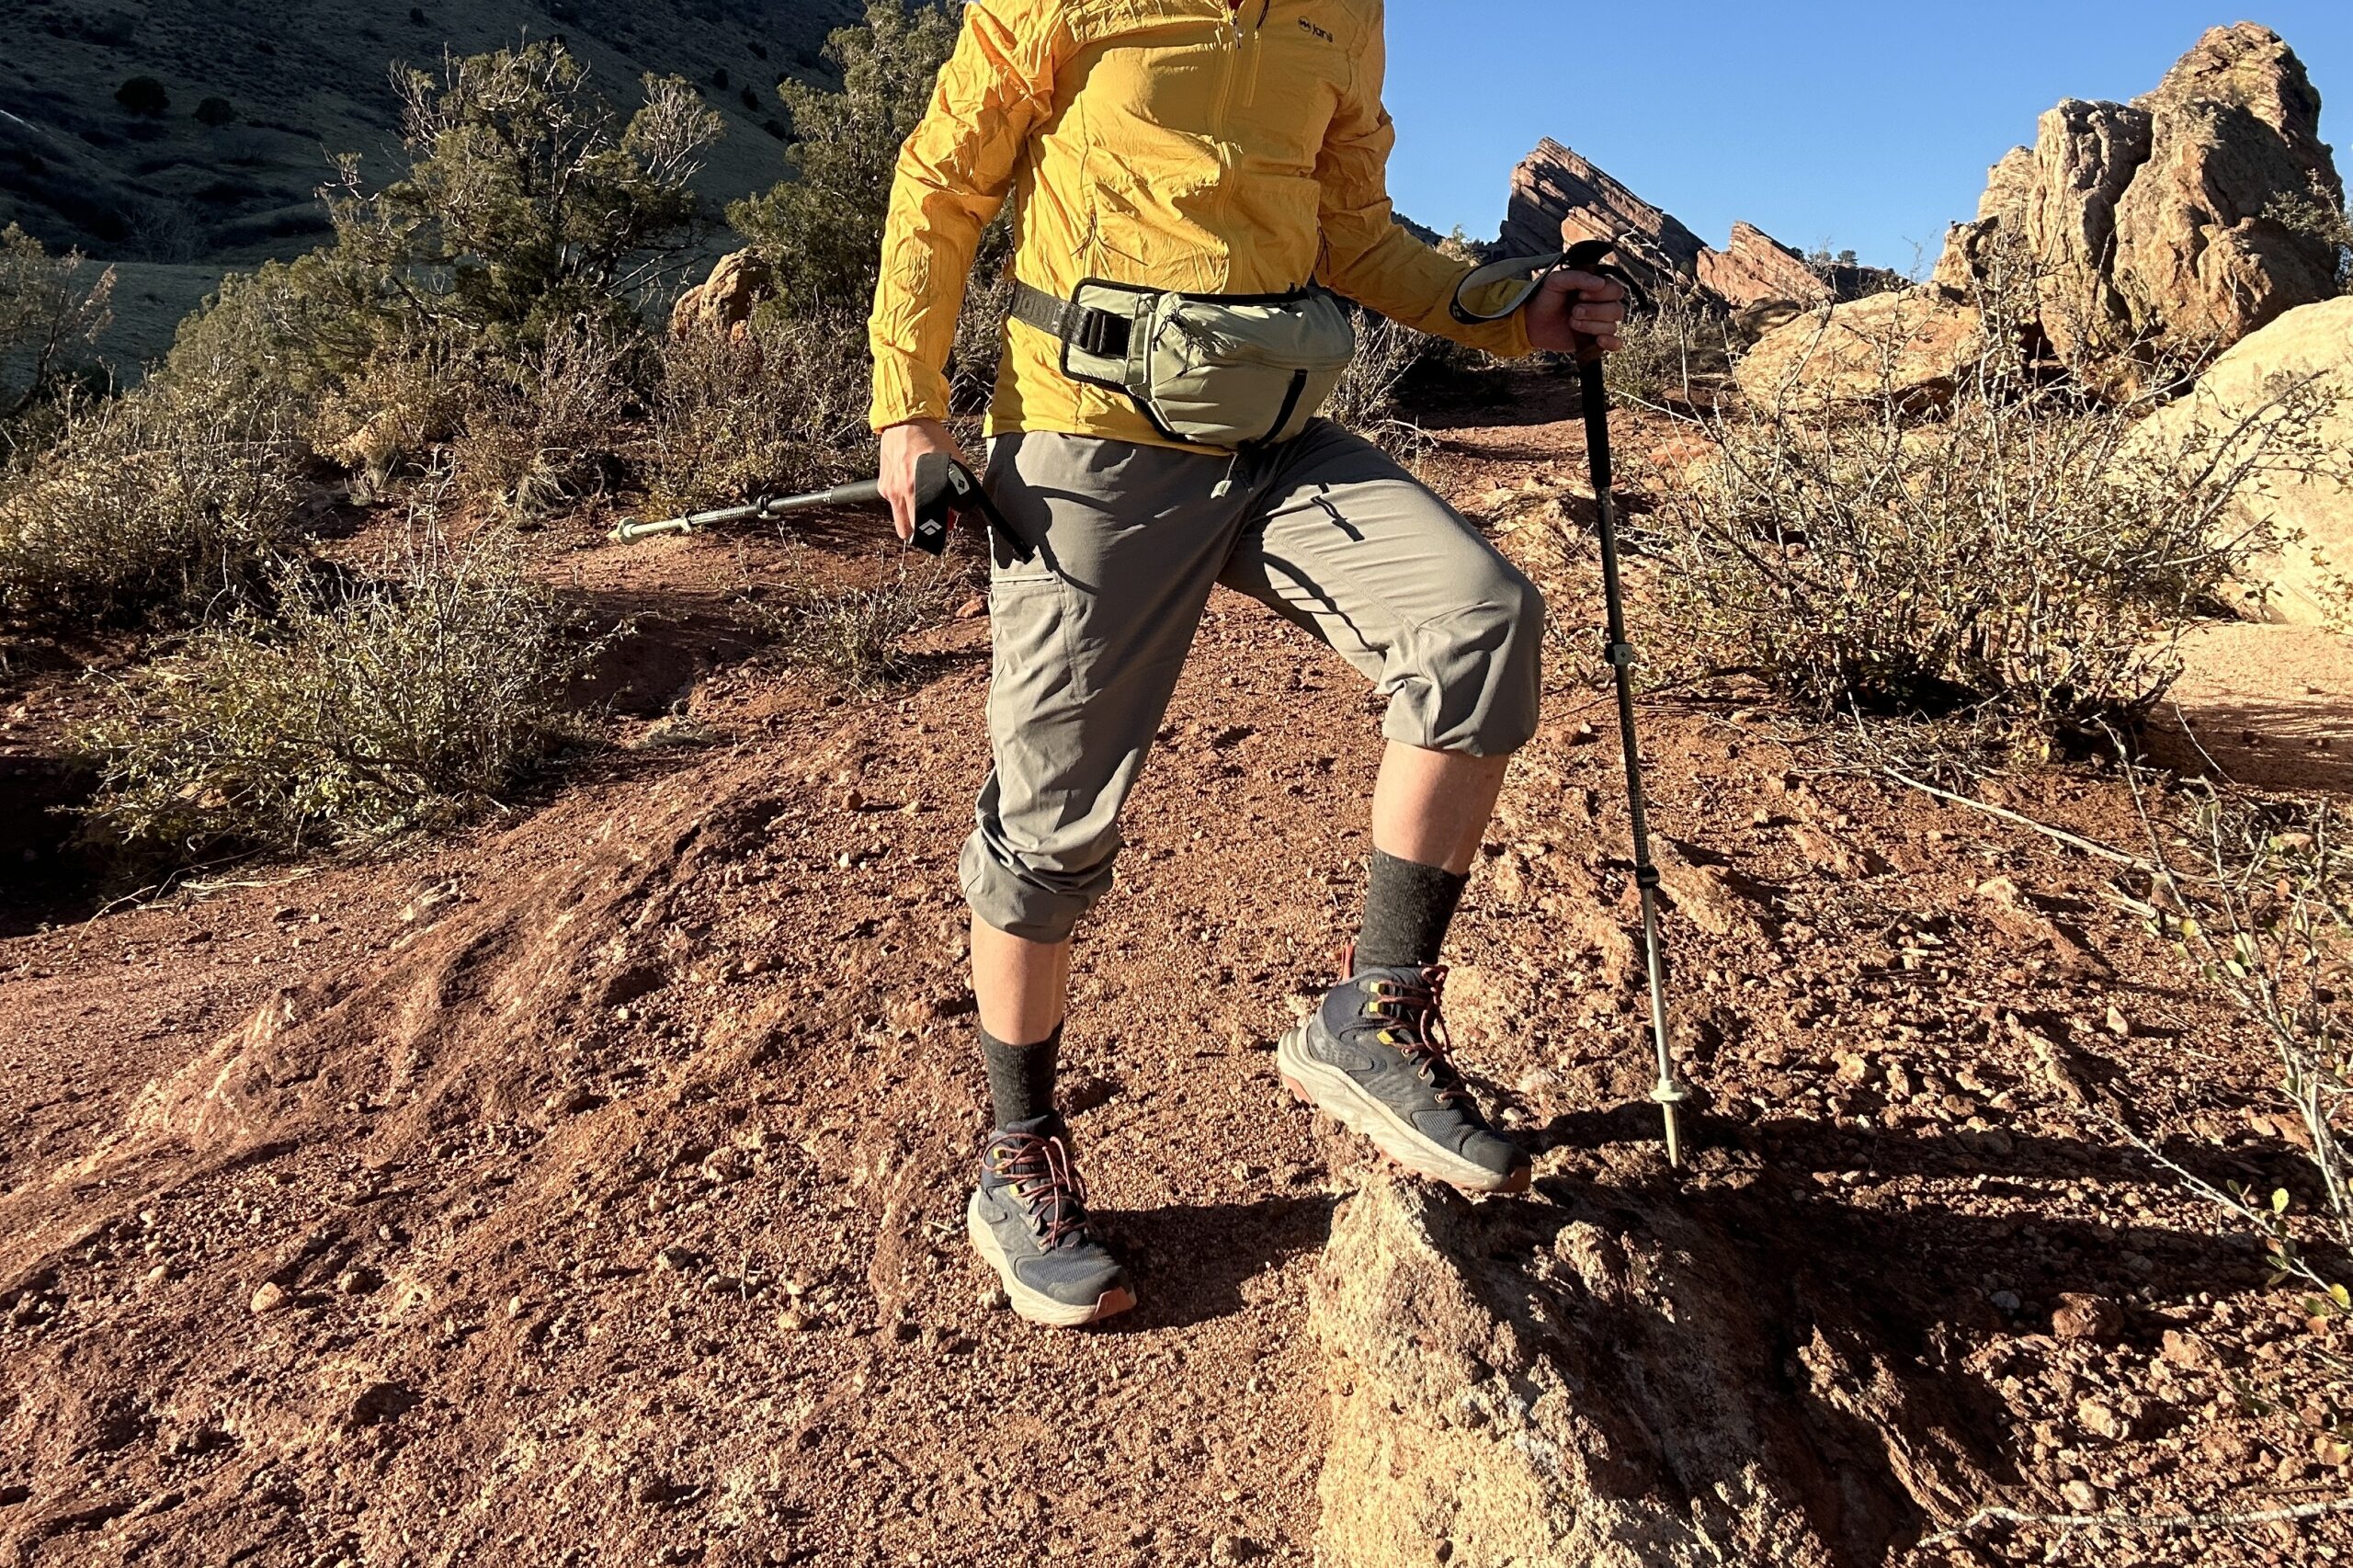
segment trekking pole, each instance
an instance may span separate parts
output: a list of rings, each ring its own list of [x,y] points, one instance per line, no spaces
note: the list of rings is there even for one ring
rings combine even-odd
[[[932,555],[940,555],[959,517],[968,513],[979,515],[994,530],[1005,531],[1004,521],[989,500],[977,477],[965,465],[940,452],[921,455],[916,461],[914,532],[911,543]],[[695,513],[653,522],[624,519],[608,536],[615,542],[626,543],[663,533],[691,533],[706,528],[746,520],[773,521],[793,512],[816,508],[873,506],[882,502],[880,480],[868,480],[798,495],[764,498],[745,506]],[[1016,554],[1026,556],[1027,547],[1014,541]]]
[[[1606,610],[1608,663],[1613,667],[1624,765],[1627,779],[1635,878],[1639,889],[1647,964],[1652,1029],[1659,1077],[1650,1097],[1663,1109],[1666,1154],[1671,1167],[1682,1164],[1677,1108],[1688,1093],[1677,1078],[1671,1052],[1665,991],[1665,962],[1658,914],[1659,874],[1652,860],[1635,721],[1631,667],[1637,655],[1627,639],[1618,552],[1608,417],[1608,403],[1600,349],[1578,357],[1582,407],[1595,503]],[[1602,260],[1613,247],[1608,241],[1586,241],[1571,247],[1563,264],[1574,270],[1603,272]]]

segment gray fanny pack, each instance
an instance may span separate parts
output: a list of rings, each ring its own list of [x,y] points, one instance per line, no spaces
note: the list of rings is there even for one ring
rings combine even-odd
[[[1285,442],[1301,434],[1336,386],[1354,355],[1357,335],[1347,312],[1335,294],[1312,286],[1279,294],[1219,296],[1179,293],[1087,279],[1066,301],[1017,280],[1012,315],[1062,341],[1062,371],[1072,380],[1125,392],[1165,437],[1233,452]]]

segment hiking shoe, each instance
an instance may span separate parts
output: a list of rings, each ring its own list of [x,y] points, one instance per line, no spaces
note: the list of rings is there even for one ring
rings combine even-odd
[[[1528,1155],[1491,1130],[1449,1055],[1449,1042],[1439,1013],[1444,967],[1369,968],[1332,986],[1318,1009],[1281,1039],[1278,1048],[1279,1071],[1294,1096],[1326,1111],[1407,1170],[1477,1194],[1527,1190],[1532,1172]]]
[[[975,1249],[998,1272],[1015,1313],[1032,1322],[1063,1328],[1091,1324],[1131,1309],[1135,1299],[1120,1264],[1088,1233],[1084,1185],[1077,1174],[1065,1127],[1058,1114],[1049,1114],[993,1131],[983,1152],[981,1180],[968,1205],[968,1233]]]

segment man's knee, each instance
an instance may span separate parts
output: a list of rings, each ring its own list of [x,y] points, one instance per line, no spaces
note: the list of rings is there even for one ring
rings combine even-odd
[[[1518,750],[1535,735],[1540,713],[1541,660],[1546,609],[1540,590],[1520,572],[1498,558],[1461,608],[1421,624],[1393,650],[1387,682],[1394,691],[1384,733],[1392,739],[1429,749],[1499,756]]]

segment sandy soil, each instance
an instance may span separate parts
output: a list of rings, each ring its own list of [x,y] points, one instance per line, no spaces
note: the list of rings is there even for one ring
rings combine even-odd
[[[1188,1563],[1312,1558],[1329,1405],[1305,1315],[1322,1244],[1366,1157],[1279,1092],[1270,1043],[1324,980],[1358,903],[1378,721],[1347,666],[1241,599],[1215,600],[1134,807],[1121,881],[1079,949],[1069,1097],[1104,1228],[1134,1261],[1142,1305],[1105,1331],[1052,1336],[1011,1318],[957,1221],[982,1113],[953,858],[982,770],[986,621],[960,619],[927,633],[923,683],[876,701],[839,701],[770,666],[727,604],[788,552],[709,537],[605,551],[557,538],[609,608],[666,608],[612,676],[629,743],[681,703],[705,744],[615,746],[515,817],[386,862],[248,869],[191,893],[91,919],[52,885],[48,924],[0,944],[0,1561],[14,1563]],[[1674,1198],[1754,1247],[1727,1263],[1841,1281],[1881,1353],[1928,1381],[2008,1503],[2042,1512],[2273,1510],[2347,1493],[2328,1432],[2353,1410],[2342,1341],[2266,1282],[2261,1259],[2101,1119],[2121,1114],[2201,1176],[2315,1196],[2275,1105],[2265,1049],[2140,926],[2132,876],[1964,808],[1836,772],[1799,732],[1750,707],[1647,706],[1699,1154],[1679,1178],[1659,1158],[1625,917],[1624,812],[1605,697],[1563,656],[1461,922],[1452,1008],[1466,1066],[1541,1156],[1540,1191]],[[1573,430],[1536,396],[1512,426],[1451,429],[1430,472],[1548,585],[1568,653],[1595,616]],[[2353,1555],[2353,1526],[2343,1517],[2223,1530],[1979,1528],[1961,1549],[1907,1550],[1945,1519],[1905,1518],[1882,1562],[2307,1563]],[[2130,804],[2101,777],[2057,769],[1994,789],[2003,805],[2111,843],[2136,841]],[[815,540],[841,572],[871,571],[878,533],[846,522]]]

